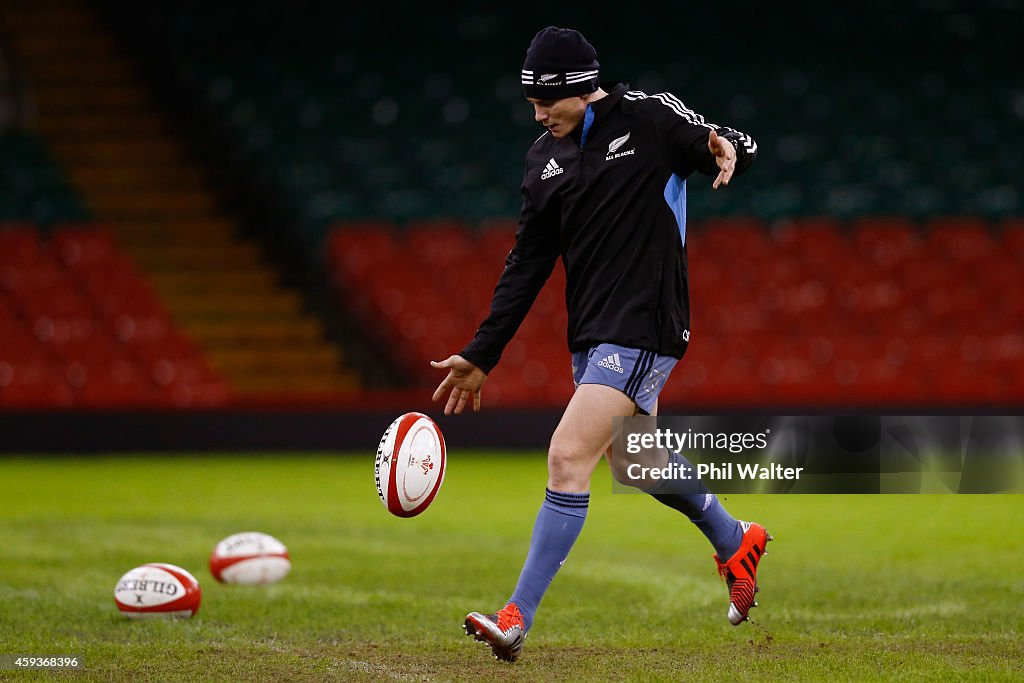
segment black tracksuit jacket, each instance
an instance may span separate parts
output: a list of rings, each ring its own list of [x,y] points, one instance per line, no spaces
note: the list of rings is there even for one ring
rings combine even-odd
[[[730,140],[737,150],[736,176],[744,172],[756,158],[757,144],[742,132],[708,123],[668,92],[649,96],[623,84],[605,87],[609,95],[591,104],[582,125],[566,138],[556,139],[546,132],[529,149],[522,188],[523,204],[515,243],[494,292],[489,314],[461,355],[488,374],[493,369],[561,256],[565,267],[568,348],[573,353],[606,342],[682,358],[689,341],[689,299],[685,237],[685,179],[694,171],[713,176],[720,171],[706,144],[711,130]]]

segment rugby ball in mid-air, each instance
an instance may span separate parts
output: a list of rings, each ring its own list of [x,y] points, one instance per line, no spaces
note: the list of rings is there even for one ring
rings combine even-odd
[[[375,463],[375,477],[378,495],[389,512],[400,517],[412,517],[421,513],[431,504],[443,481],[446,464],[445,440],[435,422],[423,413],[410,412],[399,417],[385,431],[377,451]]]
[[[210,558],[210,570],[215,579],[223,583],[250,585],[259,585],[273,583],[283,578],[289,573],[291,565],[287,548],[277,539],[264,533],[256,532],[244,532],[228,536],[216,546]]]
[[[122,576],[116,584],[114,594],[116,603],[120,611],[127,617],[136,619],[158,617],[192,617],[199,609],[201,598],[201,590],[198,582],[194,576],[183,568],[171,564],[159,563],[150,563],[134,568]]]

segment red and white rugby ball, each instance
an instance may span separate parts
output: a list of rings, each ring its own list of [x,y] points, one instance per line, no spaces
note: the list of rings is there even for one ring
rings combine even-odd
[[[286,547],[277,539],[264,533],[256,532],[243,532],[227,537],[216,546],[209,560],[211,574],[222,583],[249,585],[259,585],[273,583],[282,579],[289,573],[291,567],[290,558]]]
[[[150,563],[134,568],[122,576],[116,584],[114,594],[116,603],[120,611],[127,617],[135,619],[158,617],[192,617],[199,609],[201,598],[201,590],[198,582],[194,576],[183,568],[171,564],[159,563]]]
[[[421,513],[431,504],[443,481],[446,464],[446,455],[444,439],[436,423],[426,415],[411,411],[399,417],[385,431],[377,451],[375,463],[375,477],[378,495],[389,512],[400,517],[412,517]]]

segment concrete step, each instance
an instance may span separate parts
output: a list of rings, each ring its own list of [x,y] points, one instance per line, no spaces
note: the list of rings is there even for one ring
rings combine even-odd
[[[135,112],[150,113],[155,110],[148,92],[140,86],[117,84],[101,84],[97,85],[60,83],[47,86],[43,83],[34,89],[34,97],[37,109],[41,115],[62,112],[98,113],[119,112]]]
[[[202,317],[220,316],[226,320],[245,316],[264,317],[298,315],[302,308],[302,298],[296,293],[285,289],[270,293],[249,294],[227,291],[213,290],[200,294],[183,294],[171,291],[159,290],[162,300],[175,319],[181,320]]]
[[[161,117],[154,113],[131,114],[125,115],[114,113],[90,113],[67,110],[52,112],[42,112],[36,119],[36,126],[43,135],[51,139],[61,139],[71,137],[84,137],[104,139],[122,139],[132,137],[152,138],[168,135],[167,128]]]
[[[235,321],[220,319],[197,319],[180,321],[183,328],[194,338],[201,341],[204,346],[249,345],[255,344],[300,345],[321,340],[324,335],[323,327],[319,320],[311,317],[304,316],[299,318],[283,318],[277,317],[247,320],[242,324]]]
[[[72,166],[67,169],[70,181],[83,194],[108,192],[114,190],[145,190],[162,188],[177,190],[203,190],[207,187],[204,175],[196,168],[190,165],[178,164],[167,166],[144,165],[138,166],[115,167],[103,165],[89,164]]]
[[[216,202],[210,194],[203,190],[176,189],[159,187],[147,190],[125,188],[117,190],[93,191],[85,193],[85,202],[95,215],[118,217],[152,217],[157,218],[173,216],[180,217],[214,214],[217,210]]]
[[[158,271],[170,268],[178,270],[206,270],[212,272],[223,272],[233,270],[248,270],[262,267],[261,251],[258,245],[243,242],[198,241],[190,243],[176,243],[149,245],[133,245],[125,247],[142,268]]]
[[[111,58],[117,55],[118,51],[112,37],[100,31],[81,29],[77,31],[66,31],[58,25],[51,28],[35,28],[30,25],[22,26],[8,20],[12,27],[9,32],[14,53],[27,62],[56,57],[61,58],[76,56],[85,59]]]
[[[8,23],[22,31],[40,32],[58,29],[70,32],[79,32],[96,29],[98,25],[92,13],[81,7],[71,4],[63,3],[59,4],[43,3],[36,0],[5,0],[3,15]]]
[[[177,270],[151,273],[149,279],[160,291],[177,292],[184,294],[209,291],[216,289],[223,291],[261,293],[275,292],[278,286],[276,275],[268,269],[253,269],[222,272],[215,272],[206,270],[196,271]]]
[[[170,164],[180,163],[184,159],[183,151],[180,145],[162,136],[148,138],[130,138],[119,140],[89,139],[56,140],[51,142],[51,148],[55,156],[65,163],[74,166],[80,164],[87,165],[104,164],[130,166]]]
[[[151,254],[153,250],[161,249],[172,245],[183,247],[200,243],[205,245],[231,243],[236,242],[236,226],[230,220],[214,216],[182,218],[166,218],[123,220],[106,218],[103,222],[110,227],[120,244],[130,251],[138,251],[144,257]]]
[[[288,372],[244,375],[230,378],[232,387],[237,393],[251,395],[267,394],[332,393],[350,393],[359,390],[358,380],[350,373],[341,372],[330,374],[318,372]]]
[[[84,82],[94,87],[128,84],[136,79],[135,69],[130,62],[120,60],[113,56],[101,55],[93,57],[84,57],[80,55],[35,55],[24,60],[25,69],[32,74],[32,80],[36,89],[49,89],[57,87],[73,87]]]
[[[339,369],[341,362],[341,353],[337,348],[323,344],[304,346],[285,351],[278,347],[265,347],[247,348],[241,347],[219,348],[205,348],[205,355],[212,367],[226,375],[231,377],[265,373],[299,373],[313,371],[320,369]]]

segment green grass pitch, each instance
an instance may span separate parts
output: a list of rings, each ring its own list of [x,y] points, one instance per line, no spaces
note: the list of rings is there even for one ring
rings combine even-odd
[[[464,613],[497,608],[513,589],[543,493],[545,469],[543,454],[450,452],[446,482],[433,506],[418,518],[403,520],[388,515],[375,496],[372,455],[210,455],[0,459],[0,654],[81,654],[88,670],[60,673],[0,671],[0,678],[90,680],[507,680],[1018,679],[1024,675],[1024,547],[1018,531],[1023,499],[1019,496],[726,496],[733,515],[762,522],[777,539],[762,565],[756,622],[733,628],[726,621],[727,600],[704,539],[682,516],[642,496],[614,494],[603,465],[594,480],[591,508],[582,536],[544,601],[520,663],[494,662],[486,648],[461,634]],[[121,617],[112,600],[115,581],[131,567],[154,560],[179,564],[197,575],[203,588],[203,606],[192,620],[133,622]],[[293,559],[292,573],[278,585],[260,588],[217,585],[208,572],[207,556],[220,538],[242,530],[264,530],[287,543]]]

